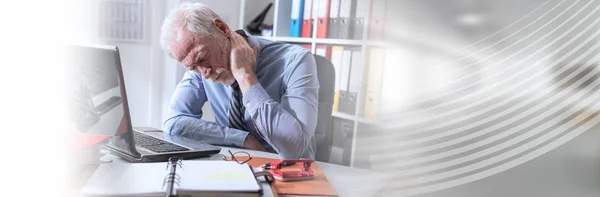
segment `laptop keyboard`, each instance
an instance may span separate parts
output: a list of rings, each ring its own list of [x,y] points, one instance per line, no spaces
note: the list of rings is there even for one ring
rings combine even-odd
[[[172,143],[156,138],[147,135],[141,134],[138,132],[133,132],[136,145],[137,145],[157,153],[170,152],[182,151],[186,151],[190,150],[190,149],[176,145]]]

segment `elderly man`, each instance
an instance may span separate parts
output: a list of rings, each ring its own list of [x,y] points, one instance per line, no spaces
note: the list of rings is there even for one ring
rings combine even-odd
[[[200,3],[184,3],[170,13],[162,25],[161,46],[173,58],[185,66],[188,70],[176,88],[170,102],[168,119],[164,122],[165,130],[173,135],[180,135],[196,139],[219,139],[219,144],[273,152],[277,153],[283,158],[314,158],[316,149],[314,136],[317,118],[319,84],[317,77],[315,60],[310,52],[299,46],[270,41],[247,35],[243,30],[233,31],[210,9]],[[202,120],[202,108],[207,100],[210,104],[217,123]]]

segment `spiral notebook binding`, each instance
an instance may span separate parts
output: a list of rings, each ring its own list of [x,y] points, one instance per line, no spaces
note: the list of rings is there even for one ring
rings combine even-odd
[[[181,168],[182,166],[182,162],[184,160],[180,157],[170,157],[167,162],[166,170],[167,169],[170,167],[174,167],[179,166]]]
[[[180,157],[172,157],[170,158],[169,158],[167,163],[166,170],[170,169],[169,173],[166,175],[163,181],[163,186],[161,187],[165,188],[166,185],[166,188],[165,193],[166,197],[173,197],[177,196],[175,186],[179,186],[181,178],[177,173],[176,171],[177,167],[182,168],[182,158]]]
[[[176,174],[174,175],[170,173],[164,177],[162,188],[163,188],[168,184],[174,184],[178,186],[179,186],[180,180],[181,179],[179,175]]]

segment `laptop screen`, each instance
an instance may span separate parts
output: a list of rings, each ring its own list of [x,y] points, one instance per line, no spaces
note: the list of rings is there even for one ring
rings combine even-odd
[[[130,115],[119,52],[118,48],[114,46],[69,46],[68,51],[68,85],[69,91],[68,102],[69,119],[74,130],[85,135],[91,136],[113,136],[108,144],[111,144],[122,152],[134,158],[139,158],[140,155],[135,148]]]
[[[128,107],[123,97],[124,92],[123,83],[120,79],[121,69],[117,47],[69,46],[68,67],[69,74],[68,79],[68,99],[68,111],[71,128],[79,133],[106,136],[112,136],[125,133],[130,129]]]

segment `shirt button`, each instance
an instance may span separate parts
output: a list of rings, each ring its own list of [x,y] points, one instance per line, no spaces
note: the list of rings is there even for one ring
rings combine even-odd
[[[247,101],[246,106],[250,107],[250,102],[248,102]]]

